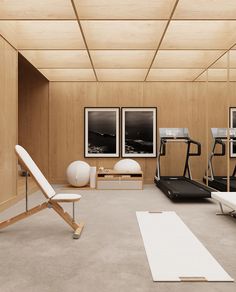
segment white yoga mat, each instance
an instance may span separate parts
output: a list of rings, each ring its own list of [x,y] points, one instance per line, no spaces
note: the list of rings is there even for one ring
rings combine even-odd
[[[158,213],[144,212],[136,212],[136,214],[143,240],[152,275],[153,281],[225,281],[234,281],[225,271],[198,239],[189,229],[175,212],[162,212]]]

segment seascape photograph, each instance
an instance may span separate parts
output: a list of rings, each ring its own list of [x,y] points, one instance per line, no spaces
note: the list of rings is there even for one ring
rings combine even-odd
[[[156,108],[122,108],[122,133],[123,131],[122,140],[122,157],[156,157]]]
[[[86,108],[85,111],[85,157],[119,157],[119,109],[115,108]]]

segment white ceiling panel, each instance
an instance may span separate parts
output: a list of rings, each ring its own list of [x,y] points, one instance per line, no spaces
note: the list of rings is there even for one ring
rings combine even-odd
[[[163,33],[167,22],[165,21],[81,21],[83,29],[88,45],[89,49],[152,49],[156,49]]]

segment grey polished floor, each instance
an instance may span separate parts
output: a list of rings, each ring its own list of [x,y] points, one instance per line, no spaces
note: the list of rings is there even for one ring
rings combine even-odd
[[[135,211],[150,210],[172,210],[176,212],[232,277],[236,280],[236,219],[229,217],[214,215],[219,207],[212,201],[173,203],[154,186],[148,185],[141,191],[79,191],[84,196],[79,204],[79,217],[86,225],[80,240],[73,240],[70,228],[51,210],[45,210],[40,213],[7,228],[0,232],[0,292],[7,292],[13,291],[20,292],[98,292],[147,292],[158,291],[193,292],[197,291],[212,292],[236,292],[236,283],[153,283],[151,276],[136,218]],[[24,208],[24,200],[0,214],[0,219],[4,219],[15,214]],[[43,201],[44,197],[38,192],[29,197],[31,206]],[[64,206],[69,210],[70,204]]]

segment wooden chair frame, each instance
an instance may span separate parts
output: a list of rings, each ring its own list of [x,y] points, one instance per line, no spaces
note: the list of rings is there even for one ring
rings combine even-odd
[[[78,239],[80,236],[82,232],[84,226],[84,222],[79,224],[75,222],[75,202],[80,200],[80,198],[78,199],[64,199],[54,200],[53,197],[49,198],[41,186],[36,179],[33,174],[28,168],[17,152],[16,153],[22,165],[27,169],[26,176],[26,187],[25,194],[26,208],[25,212],[23,212],[7,220],[0,222],[0,230],[19,221],[35,214],[47,208],[52,208],[70,227],[74,230],[73,237],[74,239]],[[32,177],[33,177],[37,184],[44,194],[47,199],[47,201],[30,209],[28,209],[28,178],[29,172]],[[66,212],[64,210],[59,203],[60,202],[68,203],[69,202],[73,204],[73,216]]]

